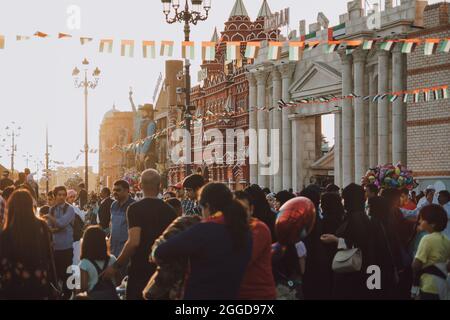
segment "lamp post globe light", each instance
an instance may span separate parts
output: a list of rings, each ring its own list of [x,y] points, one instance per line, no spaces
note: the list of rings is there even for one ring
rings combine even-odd
[[[16,125],[17,124],[13,121],[5,128],[7,137],[11,137],[11,142],[10,149],[6,151],[10,151],[11,161],[11,174],[13,177],[14,173],[14,166],[15,154],[17,150],[17,146],[16,141],[15,143],[16,138],[20,136],[21,127]]]
[[[185,41],[190,41],[190,24],[196,25],[200,21],[205,21],[208,17],[209,11],[211,8],[211,0],[184,0],[184,9],[181,9],[180,0],[161,0],[163,7],[163,13],[165,16],[167,23],[172,24],[176,22],[184,23],[184,29]],[[185,151],[185,176],[189,175],[191,172],[191,141],[190,137],[191,121],[191,104],[190,89],[191,85],[190,70],[190,63],[189,59],[185,59],[185,104],[183,110],[186,133],[187,137],[185,137],[186,144]],[[172,8],[174,11],[173,16],[170,17]],[[202,12],[202,6],[204,12]]]
[[[85,175],[84,182],[88,192],[88,163],[89,165],[88,157],[89,153],[88,136],[88,89],[94,90],[98,86],[99,77],[101,72],[98,66],[92,73],[93,80],[88,80],[88,69],[89,61],[85,58],[82,62],[84,70],[84,79],[80,81],[78,78],[80,71],[76,66],[71,74],[75,79],[75,88],[84,88],[84,118],[85,140],[84,150],[85,158]]]

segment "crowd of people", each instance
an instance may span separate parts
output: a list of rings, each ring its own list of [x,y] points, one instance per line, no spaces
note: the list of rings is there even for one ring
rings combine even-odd
[[[112,190],[104,187],[99,194],[88,194],[83,183],[76,192],[59,185],[47,194],[45,201],[38,199],[37,185],[27,169],[15,183],[6,174],[0,181],[0,299],[125,299],[134,300],[189,299],[265,300],[278,299],[301,300],[360,299],[409,299],[438,300],[449,299],[450,245],[450,194],[446,190],[436,193],[432,185],[418,195],[406,189],[379,189],[373,184],[363,186],[352,183],[343,189],[331,184],[323,188],[313,184],[296,193],[289,189],[274,193],[257,185],[250,185],[244,190],[232,192],[225,184],[205,181],[200,174],[191,174],[180,183],[161,191],[161,176],[155,169],[147,169],[140,175],[140,194],[133,194],[126,180],[115,181]],[[313,223],[308,227],[293,229],[298,223],[292,220],[292,233],[295,237],[288,238],[278,230],[278,219],[295,205],[300,197],[313,208]],[[380,268],[379,279],[368,285],[371,265]],[[359,261],[361,265],[341,267],[348,261]]]

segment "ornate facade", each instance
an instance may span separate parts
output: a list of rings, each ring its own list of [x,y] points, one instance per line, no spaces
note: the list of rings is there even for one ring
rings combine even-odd
[[[204,61],[201,68],[206,71],[207,76],[202,85],[197,85],[191,89],[192,103],[195,107],[194,115],[205,116],[199,121],[194,121],[191,133],[193,146],[192,151],[193,171],[203,174],[206,179],[222,182],[228,185],[232,190],[241,189],[249,184],[249,170],[248,161],[244,164],[238,164],[236,157],[231,165],[226,150],[226,143],[222,144],[221,158],[214,157],[206,158],[204,152],[210,142],[205,139],[204,132],[210,129],[218,129],[224,136],[227,129],[247,131],[248,127],[249,97],[248,81],[245,75],[245,68],[248,62],[244,58],[233,63],[226,63],[226,41],[237,41],[241,42],[240,54],[244,57],[247,41],[275,40],[279,31],[264,32],[264,19],[270,15],[270,10],[266,0],[264,0],[256,20],[252,21],[249,16],[242,0],[236,1],[224,29],[219,37],[215,29],[212,40],[216,42],[216,60],[210,62]],[[172,184],[184,179],[184,165],[174,164],[169,171],[169,179]],[[240,150],[234,149],[235,157]],[[245,143],[246,148],[248,144],[248,138]],[[212,116],[205,117],[208,113]]]

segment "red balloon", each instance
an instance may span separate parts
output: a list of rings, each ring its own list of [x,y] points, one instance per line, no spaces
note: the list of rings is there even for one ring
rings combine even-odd
[[[314,226],[316,218],[316,210],[312,201],[305,197],[296,197],[286,202],[280,209],[275,226],[278,242],[284,245],[289,245],[297,243],[310,234]]]

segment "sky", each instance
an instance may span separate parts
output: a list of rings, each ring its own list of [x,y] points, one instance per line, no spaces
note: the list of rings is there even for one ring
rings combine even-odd
[[[83,89],[75,89],[72,71],[75,66],[82,70],[81,61],[86,57],[90,62],[90,71],[99,66],[101,74],[97,89],[89,91],[88,118],[89,144],[91,149],[99,149],[99,130],[103,115],[115,105],[120,111],[127,111],[131,108],[128,99],[129,88],[133,87],[135,104],[153,103],[152,98],[159,73],[163,72],[164,58],[159,57],[159,44],[157,48],[157,60],[142,59],[140,40],[173,40],[179,44],[183,39],[183,26],[177,23],[170,25],[165,22],[161,0],[1,0],[0,5],[0,34],[6,37],[5,49],[0,51],[0,163],[9,169],[10,163],[5,144],[1,142],[5,137],[7,146],[11,143],[4,129],[13,121],[22,128],[17,139],[17,154],[15,167],[21,170],[26,166],[25,155],[31,155],[29,166],[36,171],[35,161],[43,161],[45,150],[45,129],[48,125],[51,158],[68,166],[83,165],[83,157],[77,158],[84,146],[84,104]],[[314,0],[314,7],[309,0],[267,0],[273,12],[290,6],[291,21],[290,26],[292,30],[298,28],[298,20],[305,19],[307,24],[315,22],[318,12],[322,12],[328,17],[331,26],[339,23],[339,15],[346,12],[347,0]],[[209,19],[192,27],[191,41],[209,41],[215,26],[221,31],[236,0],[213,0]],[[120,57],[120,43],[121,39],[135,39],[136,45],[134,58]],[[70,29],[67,23],[71,15],[67,11],[72,4],[80,8],[80,29]],[[243,0],[249,15],[254,21],[263,0]],[[115,40],[112,54],[98,52],[98,39],[111,38]],[[32,35],[37,31],[48,33],[52,37],[43,39],[33,37],[27,41],[16,41],[16,35]],[[332,142],[334,129],[331,121],[326,121],[324,131],[327,138]],[[191,69],[194,85],[200,62],[197,57]],[[90,163],[98,172],[98,154],[90,154]],[[91,37],[95,40],[81,47],[79,37]],[[74,38],[57,40],[58,32],[71,34]],[[174,58],[181,58],[181,48],[175,45]],[[196,48],[196,56],[200,57],[200,48]],[[372,4],[380,0],[367,0]],[[440,1],[430,0],[429,4]]]

